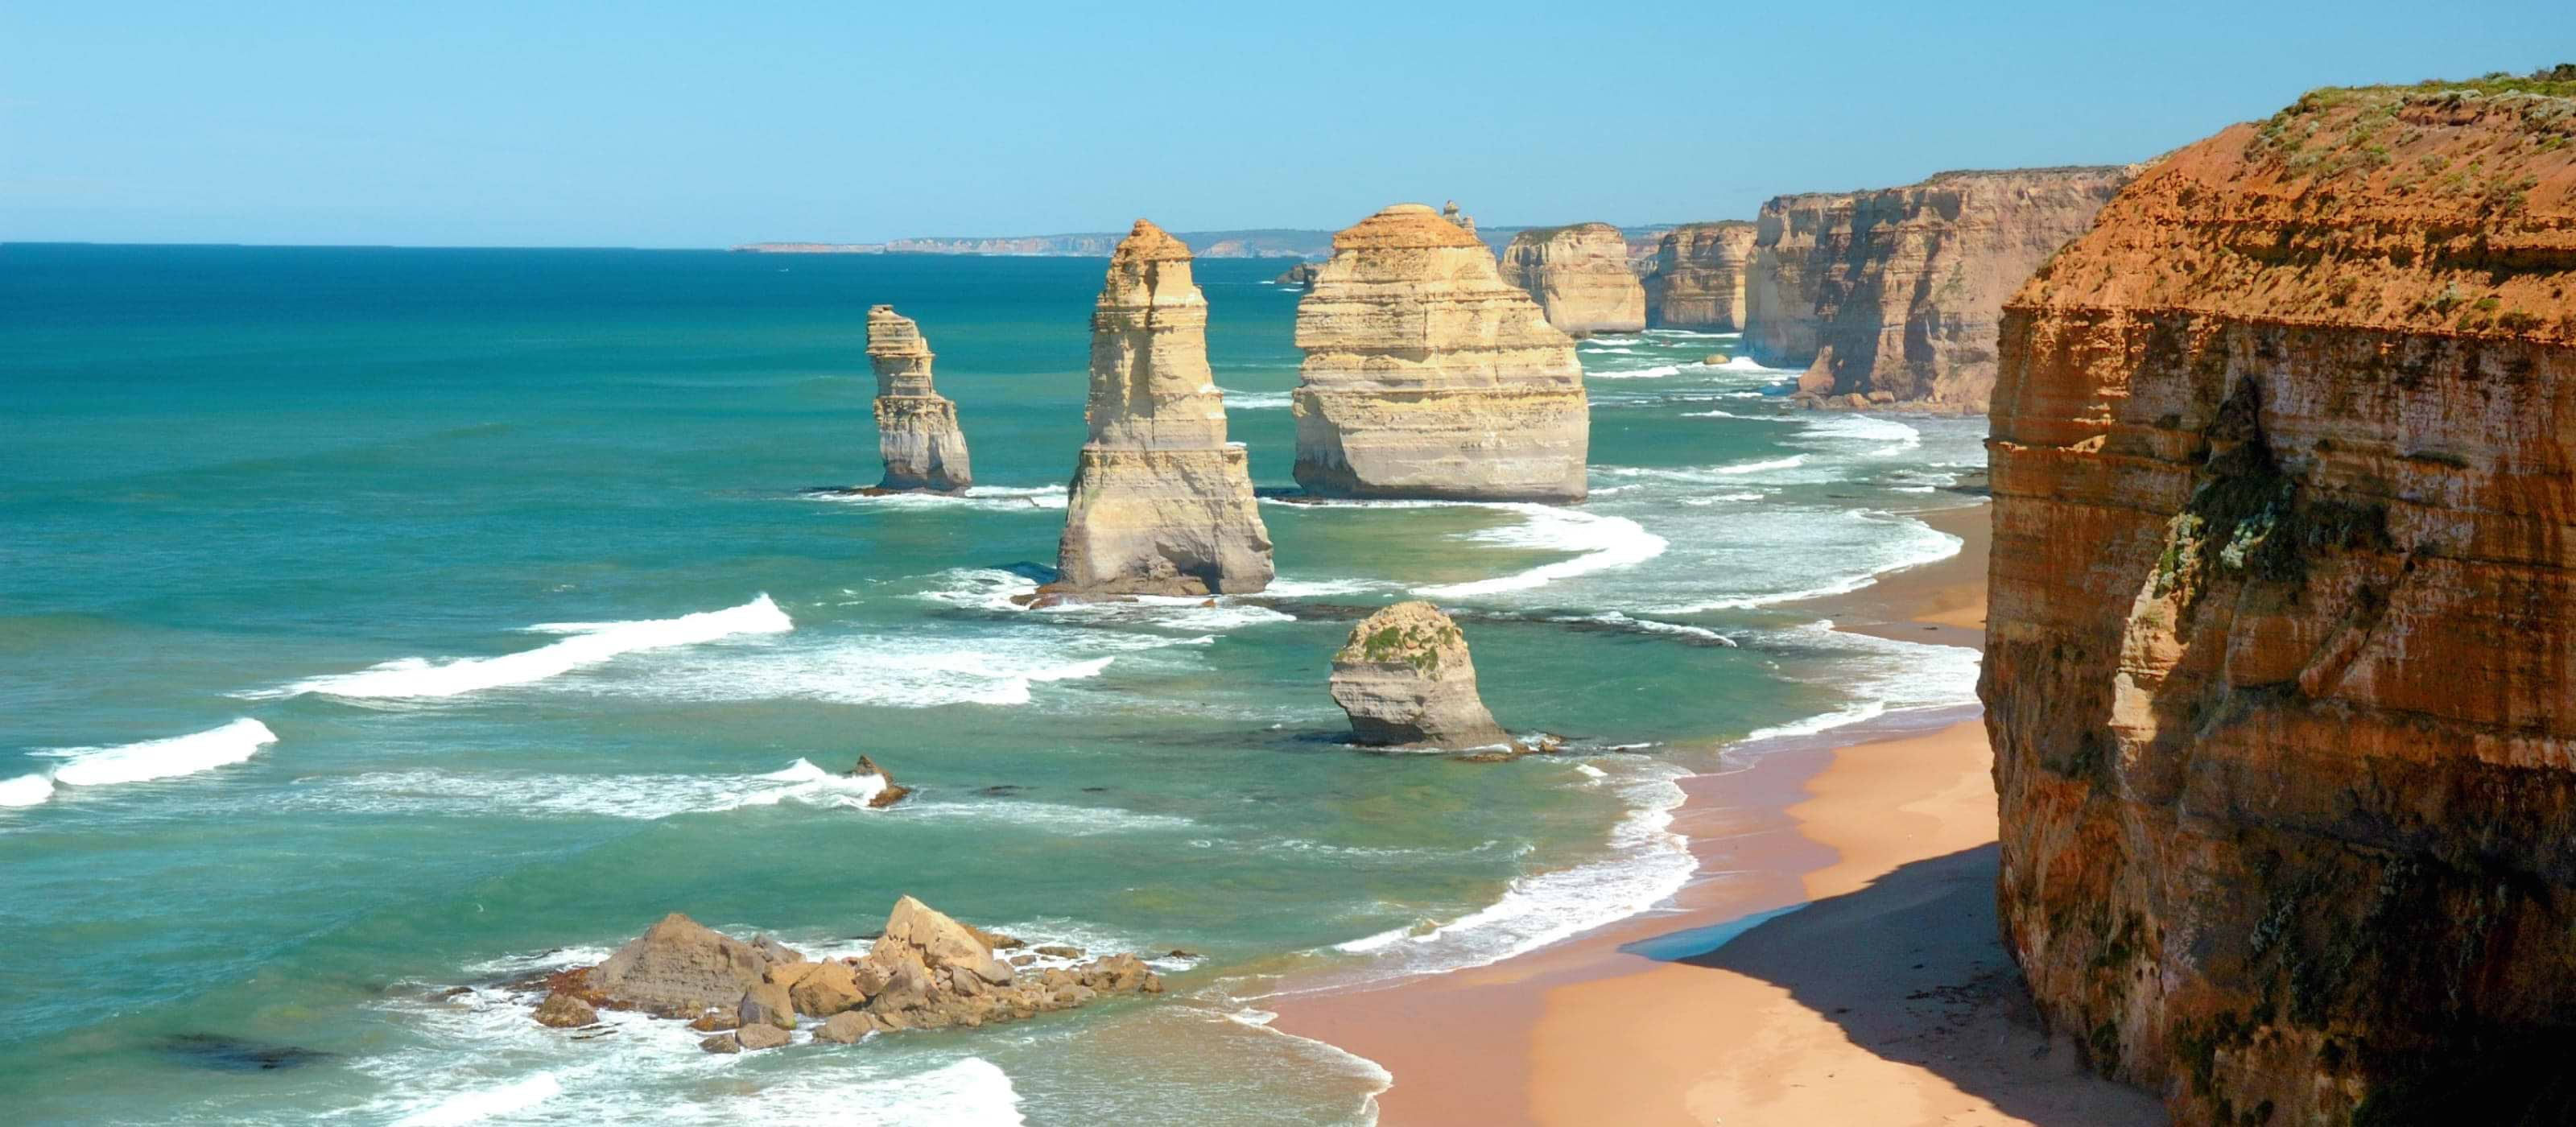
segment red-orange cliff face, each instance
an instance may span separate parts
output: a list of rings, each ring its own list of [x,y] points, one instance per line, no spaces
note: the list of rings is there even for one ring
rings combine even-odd
[[[2097,1070],[2164,1090],[2180,1123],[2556,1123],[2576,1112],[2576,784],[2576,151],[2576,70],[2558,80],[2319,92],[2267,122],[2233,127],[2147,169],[2006,305],[1991,423],[1995,535],[1985,696],[2001,797],[2004,935],[2049,1020],[2074,1034]]]

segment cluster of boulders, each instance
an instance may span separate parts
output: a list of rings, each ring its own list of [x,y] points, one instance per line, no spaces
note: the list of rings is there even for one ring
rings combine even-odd
[[[981,931],[905,896],[894,907],[883,932],[864,956],[814,959],[765,935],[748,942],[725,935],[674,912],[596,966],[553,974],[533,1016],[540,1024],[569,1029],[596,1023],[599,1008],[630,1010],[689,1022],[692,1028],[711,1034],[699,1044],[709,1053],[785,1047],[803,1019],[810,1024],[810,1042],[849,1044],[877,1032],[981,1026],[1079,1006],[1101,995],[1161,993],[1162,978],[1137,956],[1122,953],[1072,964],[1083,953],[1060,945],[1029,949],[1018,940]]]

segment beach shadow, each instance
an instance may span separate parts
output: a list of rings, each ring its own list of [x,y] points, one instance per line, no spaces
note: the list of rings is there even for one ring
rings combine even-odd
[[[1626,949],[1677,964],[1727,970],[1772,983],[1837,1026],[1857,1045],[1884,1059],[1925,1068],[2018,1119],[2045,1125],[2156,1125],[2169,1121],[2153,1095],[2085,1074],[2072,1038],[2045,1030],[2016,969],[1999,942],[1995,899],[1999,847],[1990,844],[1908,864],[1849,894],[1631,943]]]

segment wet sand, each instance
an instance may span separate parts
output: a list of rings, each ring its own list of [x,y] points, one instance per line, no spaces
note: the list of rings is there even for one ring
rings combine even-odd
[[[1773,748],[1740,770],[1689,777],[1673,829],[1687,838],[1701,870],[1672,906],[1489,966],[1365,989],[1276,1000],[1277,1028],[1335,1044],[1385,1065],[1396,1081],[1379,1099],[1383,1124],[1698,1124],[1902,1127],[1909,1124],[2149,1125],[2166,1121],[2154,1098],[2080,1073],[2071,1041],[2042,1033],[1995,936],[1996,810],[1983,722],[1972,707],[1883,718]],[[1983,506],[1925,518],[1966,541],[1961,554],[1808,607],[1846,629],[1912,641],[1982,645],[1988,510]]]

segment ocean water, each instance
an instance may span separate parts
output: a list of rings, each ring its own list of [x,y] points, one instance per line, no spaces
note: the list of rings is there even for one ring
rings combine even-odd
[[[1212,360],[1265,501],[1282,581],[1267,596],[1023,611],[1008,600],[1047,578],[1083,422],[1084,364],[1101,260],[586,251],[8,247],[0,247],[0,941],[0,1105],[22,1122],[1090,1122],[1366,1123],[1387,1077],[1369,1061],[1268,1028],[1258,994],[1274,981],[1347,982],[1489,962],[1656,904],[1691,875],[1667,825],[1680,774],[1711,765],[1734,741],[1971,699],[1973,653],[1842,635],[1789,604],[1956,550],[1912,514],[1968,501],[1939,487],[1984,462],[1975,421],[1777,413],[1790,374],[1729,360],[1733,337],[1657,331],[1584,343],[1594,405],[1592,500],[1581,506],[1293,503],[1294,290],[1267,283],[1278,263],[1203,261]],[[581,1040],[535,1026],[498,985],[528,971],[594,960],[668,911],[822,950],[856,949],[904,893],[982,925],[1095,950],[1161,951],[1171,993],[999,1028],[715,1058],[675,1025],[610,1015],[612,1033]],[[1570,753],[1491,766],[1351,749],[1323,685],[1330,653],[1360,615],[1405,597],[1433,598],[1462,617],[1491,708],[1510,729],[1569,736]],[[882,301],[921,321],[964,422],[980,486],[967,498],[827,498],[804,490],[876,480],[862,313]],[[879,812],[835,772],[868,753],[917,793]]]

